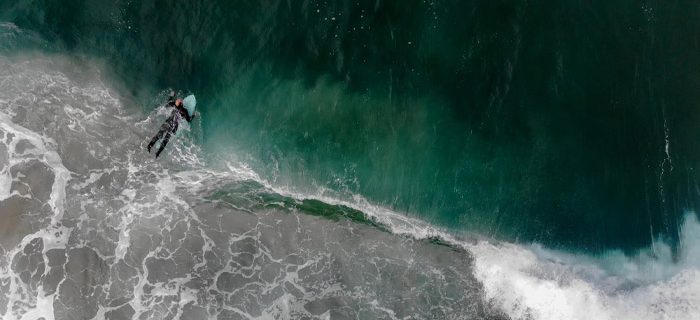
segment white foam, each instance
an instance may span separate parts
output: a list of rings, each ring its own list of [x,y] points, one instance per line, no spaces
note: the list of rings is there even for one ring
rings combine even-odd
[[[484,284],[487,297],[493,300],[513,319],[608,319],[700,319],[700,271],[698,260],[700,249],[700,224],[694,214],[687,214],[682,238],[683,250],[679,261],[673,262],[668,245],[661,243],[662,250],[656,254],[644,249],[637,256],[629,257],[614,251],[599,257],[572,254],[545,249],[538,245],[524,246],[504,243],[496,244],[483,241],[468,247],[475,257],[475,274]]]
[[[9,160],[7,167],[6,173],[9,174],[9,168],[19,163],[27,162],[28,158],[21,156],[15,156],[14,150],[18,141],[25,140],[32,144],[31,152],[35,157],[29,158],[38,160],[50,167],[54,174],[54,181],[50,197],[49,203],[55,214],[52,218],[54,223],[59,222],[63,212],[63,203],[65,199],[65,187],[70,177],[70,173],[63,165],[61,159],[56,151],[46,146],[55,146],[55,142],[49,138],[42,136],[23,127],[15,124],[4,113],[0,112],[0,124],[5,132],[13,133],[16,137],[8,146]],[[0,191],[8,192],[3,187]],[[26,150],[23,155],[30,152]],[[6,193],[0,193],[1,197]],[[0,198],[1,201],[6,198]]]
[[[37,160],[47,165],[54,172],[54,179],[50,196],[48,203],[53,211],[50,222],[47,228],[25,236],[15,248],[10,248],[6,256],[13,257],[32,240],[38,237],[42,239],[44,244],[43,253],[46,261],[46,251],[58,247],[64,247],[70,231],[61,226],[60,222],[62,218],[66,184],[70,178],[70,173],[63,165],[61,159],[52,146],[56,145],[52,140],[39,134],[13,123],[6,114],[0,112],[0,126],[5,133],[12,133],[15,137],[7,144],[8,150],[8,162],[0,174],[9,178],[11,183],[10,168],[18,164],[32,160]],[[34,306],[26,309],[22,319],[34,319],[38,318],[53,319],[53,300],[55,293],[48,296],[41,285],[29,300],[34,302]],[[22,292],[28,294],[33,291],[17,287],[24,287],[24,283],[20,281],[18,276],[9,268],[0,269],[0,276],[11,279],[9,293]],[[26,298],[11,293],[5,310],[12,310],[15,302],[27,300]],[[24,139],[31,144],[31,148],[20,154],[15,153],[16,144]],[[0,188],[0,201],[10,196],[8,186]],[[43,273],[48,273],[48,267]],[[6,183],[5,177],[1,182]]]

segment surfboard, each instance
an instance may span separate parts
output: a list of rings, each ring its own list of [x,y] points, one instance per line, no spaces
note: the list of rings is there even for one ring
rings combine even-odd
[[[188,95],[188,96],[184,98],[183,103],[184,107],[187,111],[191,118],[194,114],[196,103],[196,99],[194,95]]]

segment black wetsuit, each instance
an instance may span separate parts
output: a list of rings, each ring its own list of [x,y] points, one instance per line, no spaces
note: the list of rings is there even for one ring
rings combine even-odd
[[[159,156],[168,142],[171,136],[171,134],[175,134],[178,128],[179,122],[181,118],[186,119],[190,123],[194,117],[194,115],[190,116],[187,111],[182,105],[178,106],[175,105],[175,98],[171,96],[166,106],[175,108],[171,114],[161,126],[159,131],[151,140],[147,148],[149,152],[153,146],[162,136],[163,140],[156,154],[156,158]],[[166,137],[163,137],[164,133]]]

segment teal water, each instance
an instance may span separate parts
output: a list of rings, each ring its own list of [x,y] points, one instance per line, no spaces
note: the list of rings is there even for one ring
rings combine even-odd
[[[234,156],[245,161],[269,181],[301,191],[330,190],[339,197],[364,196],[371,201],[450,229],[478,232],[506,240],[536,241],[555,247],[598,252],[610,248],[632,250],[648,245],[658,235],[677,245],[683,212],[697,209],[699,189],[695,169],[700,158],[696,137],[700,136],[700,9],[696,1],[333,1],[262,1],[242,3],[230,1],[0,1],[0,19],[42,36],[46,43],[14,47],[73,53],[103,60],[146,108],[152,107],[152,97],[168,87],[197,94],[202,128],[200,139],[212,162]]]

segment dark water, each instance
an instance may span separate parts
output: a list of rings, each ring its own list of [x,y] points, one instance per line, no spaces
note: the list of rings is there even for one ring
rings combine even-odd
[[[341,198],[359,194],[372,201],[445,227],[488,234],[505,239],[541,242],[551,246],[598,251],[609,248],[635,249],[647,245],[659,234],[677,243],[683,211],[696,209],[699,191],[695,169],[700,156],[696,138],[700,133],[700,9],[695,1],[248,1],[4,1],[0,6],[0,18],[46,38],[43,49],[101,58],[147,108],[155,93],[169,87],[196,93],[202,115],[201,139],[212,160],[234,153],[270,181],[301,191],[325,189]]]

